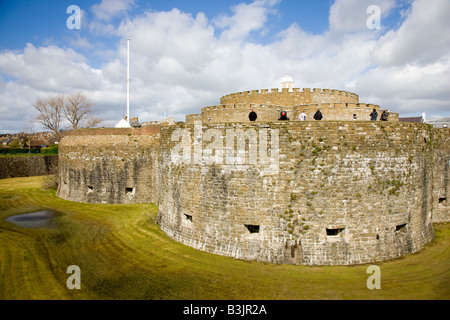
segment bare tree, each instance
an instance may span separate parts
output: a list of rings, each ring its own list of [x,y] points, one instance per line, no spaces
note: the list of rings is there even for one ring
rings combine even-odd
[[[71,124],[73,129],[78,129],[80,125],[83,120],[87,120],[88,115],[92,112],[92,106],[91,102],[87,99],[85,95],[80,92],[67,96],[67,100],[64,106],[63,111],[66,118]]]
[[[103,122],[103,120],[97,117],[92,116],[88,116],[85,121],[85,123],[84,127],[89,128],[95,128],[99,123]]]
[[[34,104],[34,106],[38,113],[36,120],[46,128],[54,132],[55,136],[58,140],[61,138],[60,128],[61,122],[61,113],[64,107],[65,100],[64,96],[55,96],[57,97],[45,98],[47,99],[38,98]]]
[[[74,130],[83,127],[92,128],[104,120],[91,116],[92,110],[92,104],[86,96],[80,92],[79,93],[73,94],[66,97],[62,95],[55,97],[42,99],[42,98],[37,99],[34,106],[38,113],[36,120],[46,128],[54,132],[55,135],[58,140],[62,137],[60,130],[62,114],[68,120]]]

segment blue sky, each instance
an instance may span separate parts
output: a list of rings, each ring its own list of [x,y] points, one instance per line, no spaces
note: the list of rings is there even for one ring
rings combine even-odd
[[[67,7],[73,4],[77,5],[90,14],[90,9],[95,2],[83,0],[63,0],[59,1],[51,0],[1,0],[0,5],[0,32],[1,38],[0,49],[21,49],[29,42],[44,44],[51,38],[61,41],[68,31],[65,24],[69,14],[65,14]],[[321,1],[313,0],[284,0],[276,8],[278,12],[273,17],[270,26],[274,33],[286,28],[295,21],[302,27],[309,32],[318,33],[323,32],[328,26],[328,12],[332,1],[328,0]],[[169,11],[175,8],[194,15],[199,12],[205,13],[207,17],[214,18],[222,13],[231,14],[231,7],[240,3],[251,3],[251,1],[228,0],[218,1],[192,0],[173,0],[157,1],[137,0],[131,9],[130,16],[146,10],[163,11]]]
[[[57,1],[53,0],[2,0],[0,6],[0,50],[22,50],[28,42],[38,46],[47,45],[70,46],[67,39],[72,37],[75,33],[81,36],[86,36],[96,41],[97,45],[113,49],[117,42],[117,37],[99,37],[84,26],[79,30],[75,31],[66,29],[66,21],[69,16],[66,12],[67,7],[73,4],[79,5],[80,9],[86,12],[88,20],[92,15],[91,8],[96,2],[83,0],[74,1],[70,0]],[[278,4],[267,24],[270,33],[263,35],[255,32],[251,40],[262,43],[273,40],[277,33],[287,28],[293,23],[299,24],[305,31],[317,34],[325,31],[328,27],[328,13],[332,0],[284,0]],[[250,3],[253,1],[226,0],[222,1],[188,0],[154,1],[136,0],[126,16],[132,17],[149,10],[154,11],[170,11],[175,8],[195,16],[199,12],[203,12],[210,20],[223,14],[231,14],[231,8],[240,3]],[[84,53],[97,68],[102,62],[89,50],[78,48],[79,51]],[[115,23],[120,23],[122,17],[114,19]]]
[[[29,42],[40,45],[45,45],[52,41],[57,43],[64,44],[64,38],[71,33],[66,27],[66,21],[69,16],[66,12],[67,7],[73,4],[77,5],[89,14],[92,6],[96,2],[84,0],[1,0],[0,5],[0,49],[22,49]],[[269,36],[257,39],[261,41],[287,28],[293,23],[297,23],[303,30],[315,34],[320,34],[328,29],[329,10],[333,2],[332,0],[283,0],[276,7],[268,24],[271,31]],[[199,12],[203,12],[211,19],[222,14],[230,14],[232,7],[240,3],[251,3],[252,1],[229,0],[217,1],[193,0],[170,0],[160,1],[136,0],[128,15],[132,16],[147,10],[158,11],[169,11],[176,7],[181,11],[195,15]],[[400,11],[408,7],[406,1],[399,4],[382,23],[389,28],[395,27],[401,19]],[[88,31],[83,28],[77,33],[85,35]],[[100,39],[107,42],[112,39]]]
[[[449,31],[450,0],[301,0],[225,0],[221,1],[183,0],[162,1],[140,0],[74,0],[66,1],[2,0],[0,4],[0,132],[28,131],[41,129],[33,122],[33,103],[39,97],[82,92],[94,103],[96,115],[105,120],[103,125],[110,126],[122,118],[126,38],[131,36],[132,111],[142,121],[159,120],[168,115],[182,121],[186,114],[198,113],[202,107],[219,103],[220,96],[237,91],[277,87],[286,72],[294,78],[296,87],[305,88],[315,87],[345,90],[357,93],[362,103],[374,103],[406,116],[420,115],[425,111],[431,119],[450,115],[449,97],[450,69],[450,40]],[[69,30],[65,24],[69,16],[66,12],[69,5],[78,5],[82,11],[81,30]],[[366,10],[372,4],[381,9],[381,30],[368,29],[366,22],[370,15]]]

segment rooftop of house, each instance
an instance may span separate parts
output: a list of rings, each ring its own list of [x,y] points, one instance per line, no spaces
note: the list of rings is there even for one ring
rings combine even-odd
[[[399,118],[399,121],[402,122],[421,123],[425,122],[423,121],[425,120],[421,117],[402,117],[404,118]]]

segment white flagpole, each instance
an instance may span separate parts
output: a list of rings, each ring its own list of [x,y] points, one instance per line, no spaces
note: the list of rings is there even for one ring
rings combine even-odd
[[[129,62],[129,58],[130,38],[127,38],[127,120],[128,126],[130,123],[129,107],[130,103],[129,97],[130,89],[130,75]]]

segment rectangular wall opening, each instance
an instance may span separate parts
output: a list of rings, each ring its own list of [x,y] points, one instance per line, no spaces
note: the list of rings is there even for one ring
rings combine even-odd
[[[250,233],[255,234],[259,233],[260,231],[260,226],[258,225],[245,225],[245,226],[248,230]]]
[[[190,222],[194,221],[193,220],[193,217],[190,215],[184,214],[185,219]]]
[[[129,187],[125,188],[125,194],[128,196],[134,195],[135,191],[135,188],[132,188]]]
[[[341,234],[345,229],[346,228],[327,228],[326,230],[327,236],[337,236]]]
[[[400,224],[402,225],[397,225],[395,231],[396,232],[406,232],[407,224]]]
[[[88,191],[87,189],[88,192],[93,192],[94,191],[94,187],[92,186],[87,186]]]
[[[447,198],[446,197],[442,197],[440,198],[439,199],[439,203],[441,203],[447,200]]]

